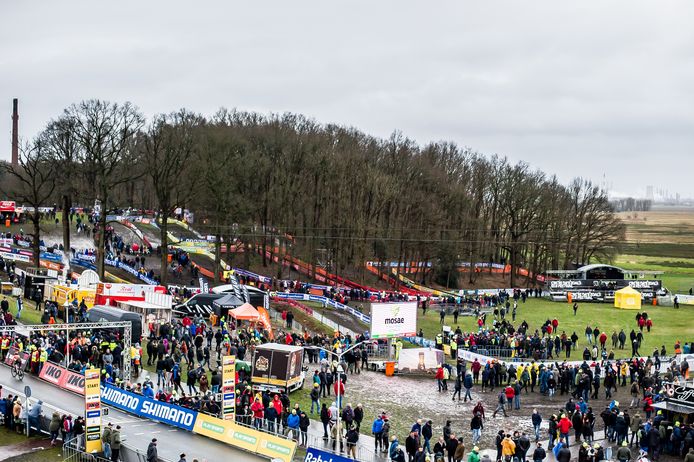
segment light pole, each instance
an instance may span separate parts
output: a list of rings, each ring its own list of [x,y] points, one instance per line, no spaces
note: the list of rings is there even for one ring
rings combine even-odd
[[[343,394],[340,394],[342,380],[341,382],[340,364],[342,361],[342,357],[348,352],[363,344],[368,343],[368,341],[361,341],[353,345],[340,353],[337,353],[322,347],[315,347],[320,350],[324,351],[330,355],[334,355],[338,357],[337,380],[337,394],[338,411],[337,420],[337,436],[341,439],[340,423],[341,417],[341,407],[343,396]]]

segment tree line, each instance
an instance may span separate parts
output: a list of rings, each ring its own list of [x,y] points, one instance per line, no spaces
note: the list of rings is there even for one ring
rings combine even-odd
[[[247,267],[252,252],[260,250],[264,267],[275,258],[298,257],[310,263],[313,272],[318,266],[365,281],[364,261],[394,262],[429,261],[431,270],[420,269],[414,276],[418,281],[456,287],[458,262],[511,264],[510,285],[532,284],[543,271],[596,261],[609,261],[618,251],[625,231],[604,191],[580,177],[566,185],[523,162],[513,163],[500,156],[486,156],[450,142],[435,142],[420,146],[398,131],[383,140],[350,127],[320,123],[298,114],[264,114],[223,109],[208,118],[184,109],[147,120],[135,106],[90,99],[68,107],[31,140],[22,145],[19,166],[3,165],[5,195],[31,207],[36,258],[40,233],[38,207],[55,204],[67,211],[75,204],[88,205],[98,198],[104,211],[121,206],[157,210],[162,244],[161,273],[162,283],[167,281],[167,217],[179,206],[195,211],[196,229],[215,236],[216,260],[220,260],[222,243],[236,242],[247,248],[241,256],[226,255],[225,260],[241,259]],[[103,278],[105,213],[101,213],[97,235],[97,269]],[[70,249],[69,220],[63,220],[64,248]],[[528,268],[532,277],[520,279],[517,268]],[[465,276],[473,285],[479,273],[470,271]],[[276,276],[284,276],[280,264]]]

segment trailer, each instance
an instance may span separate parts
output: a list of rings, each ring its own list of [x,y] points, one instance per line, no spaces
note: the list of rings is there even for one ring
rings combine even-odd
[[[252,366],[251,383],[254,389],[260,391],[268,390],[273,393],[288,392],[303,388],[305,377],[305,371],[303,367],[303,347],[273,343],[266,343],[255,347],[252,359]]]

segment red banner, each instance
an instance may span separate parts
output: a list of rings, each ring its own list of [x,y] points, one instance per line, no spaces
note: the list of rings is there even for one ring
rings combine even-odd
[[[39,376],[40,378],[61,388],[80,394],[84,394],[84,377],[82,374],[69,370],[64,367],[54,363],[46,362],[43,367]]]

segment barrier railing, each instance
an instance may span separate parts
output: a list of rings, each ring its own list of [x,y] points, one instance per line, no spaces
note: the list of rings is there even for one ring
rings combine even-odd
[[[355,339],[358,335],[358,334],[346,327],[322,315],[321,313],[291,299],[286,299],[282,300],[278,300],[282,303],[286,303],[291,306],[301,310],[304,313],[329,328],[349,335]]]
[[[369,325],[371,321],[370,317],[353,308],[326,297],[317,295],[297,293],[277,292],[273,296],[280,298],[303,301],[308,301],[320,303],[324,306],[328,306],[348,312],[362,322]]]

